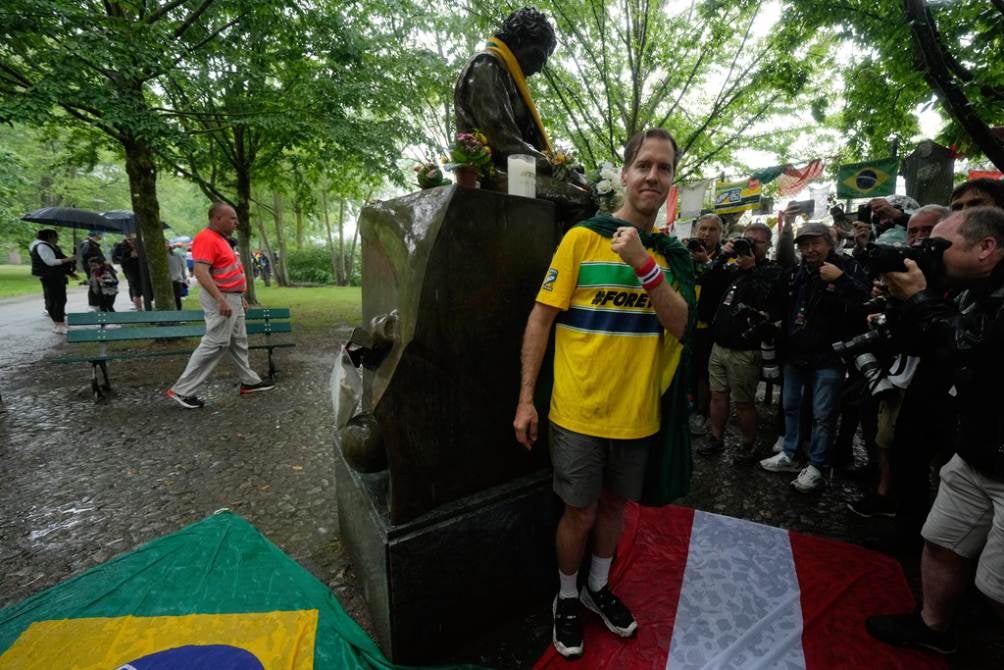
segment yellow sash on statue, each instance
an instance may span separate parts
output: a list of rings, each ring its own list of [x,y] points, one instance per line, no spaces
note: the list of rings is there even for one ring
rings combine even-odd
[[[533,118],[543,142],[545,151],[552,152],[552,147],[536,106],[532,98],[523,73],[520,64],[505,43],[496,36],[487,40],[487,51],[494,53],[501,59],[512,77],[521,95]]]

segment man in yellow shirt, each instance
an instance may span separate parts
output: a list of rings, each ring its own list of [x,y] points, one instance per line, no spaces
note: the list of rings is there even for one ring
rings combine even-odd
[[[549,416],[555,491],[566,504],[556,538],[561,588],[553,604],[555,648],[564,657],[578,656],[584,651],[579,602],[599,615],[611,631],[625,638],[633,635],[638,626],[629,610],[608,588],[607,577],[621,531],[625,502],[641,496],[648,453],[660,430],[660,399],[679,363],[683,336],[688,324],[688,303],[672,285],[671,262],[660,252],[649,253],[645,245],[679,252],[691,263],[682,245],[651,234],[657,212],[667,196],[679,158],[676,142],[666,130],[651,129],[638,133],[627,143],[621,180],[625,188],[624,205],[612,215],[596,216],[571,229],[562,240],[546,275],[526,327],[521,355],[522,379],[514,426],[517,440],[529,450],[538,436],[538,415],[533,403],[534,390],[552,327],[556,324],[554,383]],[[578,591],[578,571],[590,539],[593,553],[587,583]]]

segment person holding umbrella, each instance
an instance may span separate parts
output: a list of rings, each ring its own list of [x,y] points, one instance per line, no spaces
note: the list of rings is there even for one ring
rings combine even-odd
[[[68,331],[65,321],[65,308],[67,300],[66,288],[68,276],[73,276],[76,256],[66,256],[58,246],[58,233],[52,229],[43,229],[38,232],[35,240],[28,246],[32,265],[32,274],[41,280],[46,310],[54,323],[53,332],[64,334]]]

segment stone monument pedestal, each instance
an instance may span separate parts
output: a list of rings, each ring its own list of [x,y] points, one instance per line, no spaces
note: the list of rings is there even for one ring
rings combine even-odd
[[[550,472],[539,471],[444,505],[400,526],[392,524],[387,513],[387,473],[363,474],[350,469],[336,448],[335,453],[338,513],[343,545],[347,547],[364,590],[379,645],[393,662],[413,664],[438,662],[473,634],[526,610],[529,605],[553,595],[555,575],[554,531],[561,511],[560,502],[552,493]]]

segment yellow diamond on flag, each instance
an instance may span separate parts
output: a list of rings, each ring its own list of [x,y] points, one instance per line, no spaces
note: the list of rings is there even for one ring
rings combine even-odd
[[[204,667],[261,668],[281,670],[310,670],[313,666],[318,610],[141,617],[134,616],[86,618],[40,621],[33,623],[0,658],[0,666],[30,670],[48,670],[52,668],[74,668],[80,670],[113,670],[117,668]]]
[[[860,169],[854,173],[843,182],[846,186],[862,193],[868,193],[877,190],[891,178],[890,175],[879,168],[872,166]]]

